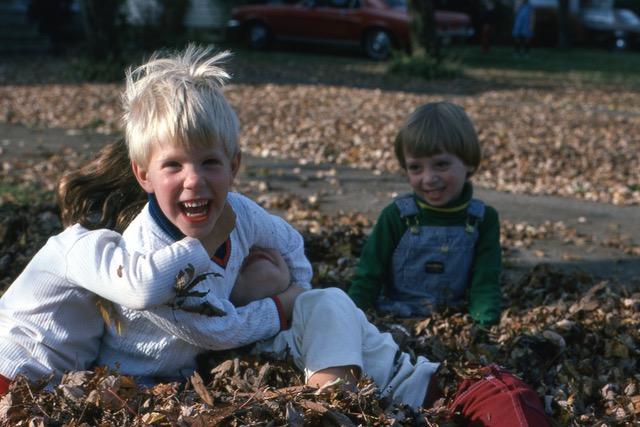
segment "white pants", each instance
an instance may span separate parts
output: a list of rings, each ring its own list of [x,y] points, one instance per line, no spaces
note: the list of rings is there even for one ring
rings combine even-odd
[[[337,288],[327,288],[308,291],[298,296],[295,304],[291,329],[281,332],[272,339],[258,343],[254,349],[258,352],[267,352],[276,355],[291,355],[297,367],[304,370],[306,379],[318,371],[326,368],[355,365],[378,386],[383,396],[389,396],[395,401],[417,408],[422,405],[431,376],[437,369],[440,364],[430,362],[420,355],[414,365],[411,361],[409,355],[400,351],[398,346],[389,333],[382,333],[366,319],[364,314],[343,291]]]

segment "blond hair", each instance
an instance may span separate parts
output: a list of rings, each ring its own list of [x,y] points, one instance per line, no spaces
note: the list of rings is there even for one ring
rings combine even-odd
[[[229,75],[220,65],[231,55],[228,51],[214,53],[210,47],[200,47],[190,44],[184,51],[167,55],[157,51],[144,65],[126,71],[126,86],[123,96],[123,119],[128,150],[131,160],[142,166],[148,165],[152,147],[157,144],[168,144],[186,147],[209,147],[216,144],[222,144],[229,159],[238,152],[238,142],[239,128],[237,116],[222,93],[222,89]]]
[[[474,125],[462,107],[452,103],[444,101],[421,105],[409,117],[398,133],[394,142],[395,154],[402,168],[406,170],[405,150],[415,156],[431,156],[445,152],[453,154],[462,160],[464,164],[475,171],[479,165],[481,158],[481,151]]]

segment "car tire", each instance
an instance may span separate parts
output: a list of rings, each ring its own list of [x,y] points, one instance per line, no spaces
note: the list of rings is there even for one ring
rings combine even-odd
[[[259,22],[253,22],[248,26],[247,31],[247,41],[250,48],[255,49],[262,49],[266,48],[269,42],[270,36],[268,28],[263,23]]]
[[[366,32],[363,43],[365,53],[371,58],[375,60],[385,60],[390,56],[393,45],[392,44],[392,40],[390,34],[384,30],[380,29],[376,29]]]

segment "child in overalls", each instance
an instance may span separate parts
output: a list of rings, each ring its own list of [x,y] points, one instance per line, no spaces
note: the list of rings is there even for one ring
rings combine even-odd
[[[358,307],[365,309],[375,306],[379,311],[403,317],[425,317],[441,306],[461,308],[468,304],[468,311],[479,325],[489,325],[499,321],[501,301],[499,278],[501,267],[501,255],[499,222],[496,210],[473,197],[473,188],[469,179],[479,165],[481,156],[479,143],[473,124],[462,108],[447,101],[422,105],[411,115],[395,139],[395,153],[414,192],[397,198],[383,210],[363,249],[355,275],[348,292]]]

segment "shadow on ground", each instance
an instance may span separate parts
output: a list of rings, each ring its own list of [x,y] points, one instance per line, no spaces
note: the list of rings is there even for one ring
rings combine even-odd
[[[228,47],[234,54],[227,67],[233,77],[231,84],[323,85],[440,95],[473,95],[489,91],[512,90],[523,85],[539,89],[548,89],[549,85],[541,85],[532,81],[490,80],[478,78],[468,74],[452,79],[425,80],[421,78],[387,73],[389,62],[384,62],[369,60],[356,51],[331,48],[295,49],[276,47],[266,51],[253,51],[232,45]],[[78,84],[86,82],[82,76],[86,73],[87,61],[79,61],[59,56],[15,55],[0,66],[0,85]],[[126,66],[138,64],[144,55],[137,55],[124,65],[116,67],[122,71],[112,71],[116,82],[123,81]]]

